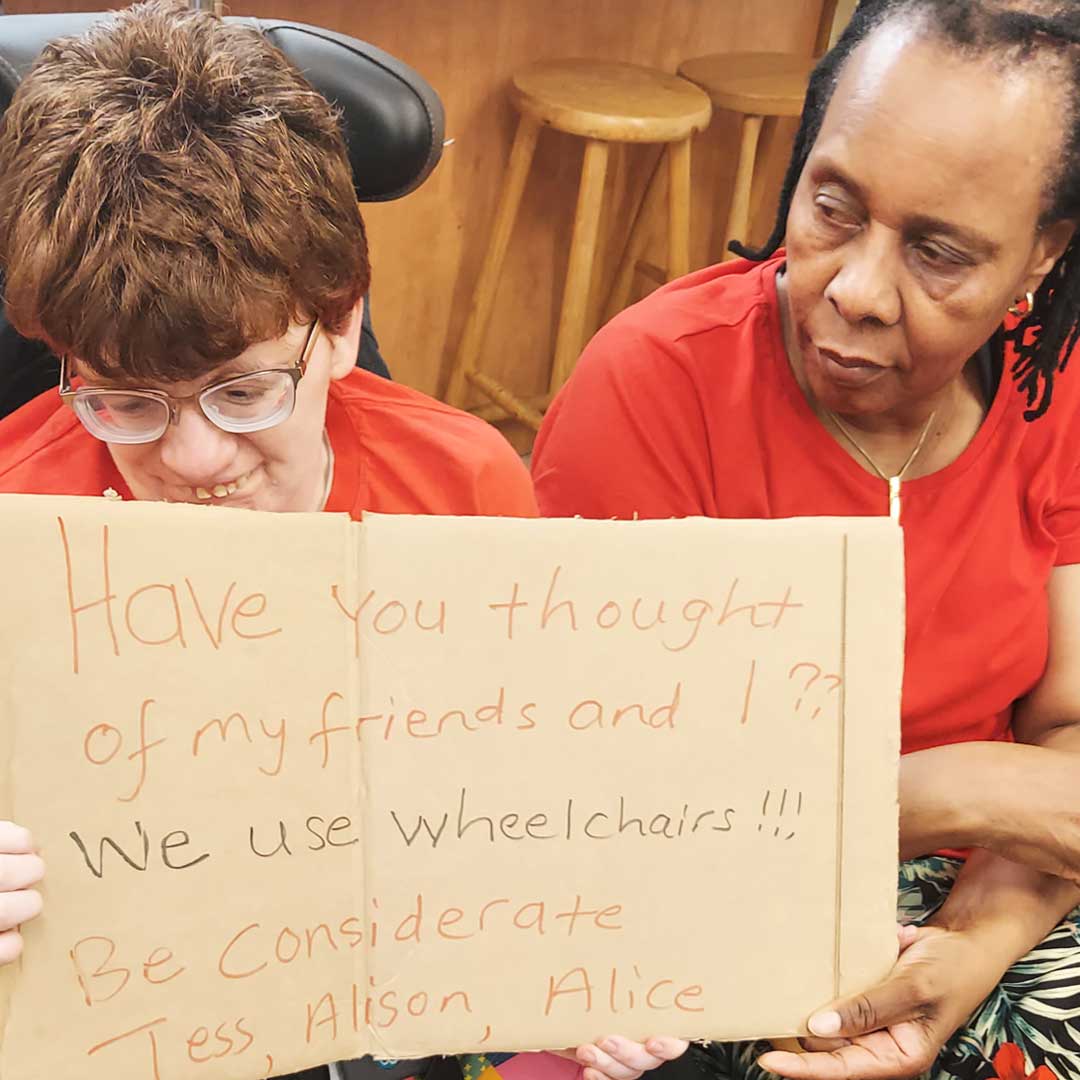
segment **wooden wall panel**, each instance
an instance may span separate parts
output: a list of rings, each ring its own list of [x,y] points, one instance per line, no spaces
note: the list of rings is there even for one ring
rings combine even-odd
[[[415,67],[436,87],[446,105],[449,146],[439,167],[422,189],[398,203],[366,206],[374,270],[372,301],[377,334],[396,378],[433,394],[442,391],[479,267],[516,120],[504,90],[515,69],[544,57],[589,56],[635,62],[673,71],[684,57],[715,51],[763,49],[810,53],[820,9],[820,0],[493,0],[398,0],[388,3],[349,0],[231,0],[230,13],[295,19],[332,28],[374,43]],[[525,392],[543,389],[554,338],[581,158],[580,141],[546,130],[541,138],[487,338],[485,366],[504,384]],[[737,124],[734,117],[720,113],[695,146],[692,260],[699,266],[716,259],[734,170]],[[595,308],[605,290],[657,151],[636,146],[616,155],[609,183],[611,208],[605,219]],[[783,124],[769,152],[768,191],[754,229],[757,237],[769,232],[778,184],[794,125]],[[7,12],[101,9],[109,5],[91,0],[4,0]],[[650,257],[662,265],[665,251],[660,237]]]

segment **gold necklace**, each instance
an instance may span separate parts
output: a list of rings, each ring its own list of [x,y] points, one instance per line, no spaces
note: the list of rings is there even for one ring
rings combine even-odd
[[[870,455],[859,443],[851,432],[832,410],[825,410],[838,429],[870,466],[879,477],[887,482],[889,491],[889,515],[892,520],[899,522],[901,509],[900,494],[901,483],[905,474],[923,447],[937,413],[935,409],[924,425],[916,445],[896,474],[889,476],[882,470]]]

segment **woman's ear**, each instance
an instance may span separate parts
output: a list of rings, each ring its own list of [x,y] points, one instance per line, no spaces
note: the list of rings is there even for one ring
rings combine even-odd
[[[1047,275],[1072,241],[1079,224],[1075,221],[1066,219],[1052,224],[1041,230],[1032,257],[1028,273],[1020,290],[1021,294],[1036,292]]]
[[[327,335],[327,339],[332,347],[330,374],[332,381],[344,378],[356,367],[359,350],[365,299],[361,297],[350,314],[349,318],[340,335]]]

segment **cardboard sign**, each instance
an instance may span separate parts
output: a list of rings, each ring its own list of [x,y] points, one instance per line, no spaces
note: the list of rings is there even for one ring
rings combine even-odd
[[[0,660],[0,814],[32,828],[48,865],[45,913],[26,928],[25,958],[0,976],[0,1074],[7,1080],[154,1080],[269,1076],[336,1059],[573,1046],[609,1033],[738,1039],[797,1033],[813,1008],[883,977],[895,957],[896,796],[903,630],[902,534],[889,520],[590,522],[370,516],[362,526],[335,515],[283,515],[85,499],[4,496]]]

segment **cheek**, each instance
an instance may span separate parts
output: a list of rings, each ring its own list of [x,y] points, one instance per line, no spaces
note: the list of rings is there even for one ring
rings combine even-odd
[[[268,451],[278,452],[282,440],[280,434],[283,428],[288,434],[287,438],[299,447],[307,446],[313,439],[321,439],[325,423],[329,386],[325,373],[317,373],[309,371],[300,384],[293,413],[283,425],[266,433],[269,438],[267,443]]]
[[[914,321],[908,325],[905,343],[913,378],[918,385],[935,388],[955,378],[962,370],[968,358],[978,349],[978,345],[967,351],[949,323],[939,320]]]
[[[991,336],[1002,321],[996,306],[987,296],[955,295],[944,301],[937,301],[929,290],[922,292],[912,290],[906,300],[903,325],[909,354],[927,369],[956,374]]]
[[[790,316],[795,327],[804,333],[807,329],[807,323],[815,309],[826,302],[824,294],[832,273],[821,261],[800,252],[794,251],[787,265],[786,279],[786,287]]]
[[[271,468],[286,466],[300,455],[300,447],[306,440],[302,439],[299,431],[292,427],[291,421],[278,427],[244,437],[245,446],[242,453],[245,460],[257,461]]]
[[[154,474],[159,457],[155,444],[135,445],[110,444],[109,449],[114,462],[119,470],[124,474],[141,478]]]
[[[802,318],[819,303],[823,302],[826,289],[839,268],[839,258],[832,246],[826,246],[806,230],[801,228],[796,215],[789,219],[789,225],[785,245],[787,256],[787,272],[786,277],[789,302],[794,317],[798,320]]]
[[[788,251],[802,258],[810,258],[825,255],[835,250],[838,245],[836,234],[823,229],[816,213],[810,196],[797,191],[788,215],[785,238],[785,245]]]

